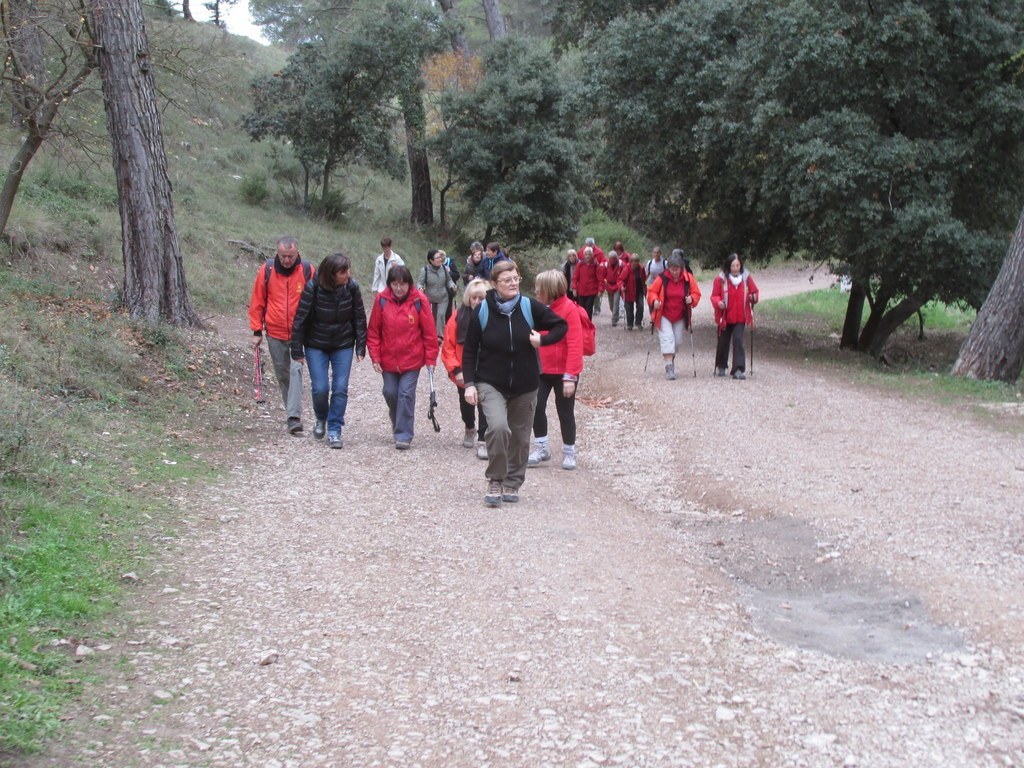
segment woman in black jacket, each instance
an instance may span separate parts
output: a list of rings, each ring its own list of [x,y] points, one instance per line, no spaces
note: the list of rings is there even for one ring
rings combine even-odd
[[[305,357],[310,375],[313,407],[316,419],[313,435],[316,439],[323,438],[326,431],[328,447],[342,448],[342,430],[348,397],[348,385],[353,355],[361,362],[365,356],[367,327],[365,310],[359,286],[350,273],[350,258],[341,252],[326,257],[319,266],[316,277],[308,282],[303,291],[294,321],[291,339],[291,357],[300,363]]]
[[[488,463],[485,473],[488,483],[484,504],[497,507],[503,502],[518,502],[520,488],[525,479],[540,373],[537,348],[556,343],[564,337],[568,328],[566,321],[544,304],[520,294],[521,277],[514,262],[507,260],[495,263],[491,274],[495,285],[471,316],[466,332],[462,361],[466,401],[470,406],[479,403],[487,423],[486,438]]]

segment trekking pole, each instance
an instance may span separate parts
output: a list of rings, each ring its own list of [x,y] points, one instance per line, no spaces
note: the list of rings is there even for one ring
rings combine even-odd
[[[692,306],[689,306],[687,312],[689,319],[689,332],[691,343],[691,352],[693,363],[694,378],[697,378],[697,370],[695,354],[694,336],[692,315],[693,313]]]
[[[428,368],[429,388],[430,390],[429,399],[428,418],[432,423],[435,432],[440,432],[441,429],[435,415],[435,411],[437,404],[436,392],[434,382],[434,369],[431,367]]]
[[[261,344],[257,343],[254,348],[254,395],[256,404],[261,404],[265,402],[262,389],[263,383],[263,364],[261,350]]]
[[[647,371],[651,350],[651,347],[649,345],[647,352],[643,372],[646,373]],[[650,326],[651,330],[650,331],[652,337],[654,337],[654,325],[651,321]]]
[[[753,377],[754,370],[754,327],[752,323],[750,330],[751,338],[750,343],[751,349],[750,372],[750,376]]]

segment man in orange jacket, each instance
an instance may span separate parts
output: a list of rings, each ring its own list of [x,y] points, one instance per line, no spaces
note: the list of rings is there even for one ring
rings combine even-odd
[[[302,414],[302,363],[291,360],[290,343],[292,325],[305,283],[314,276],[315,268],[302,262],[296,238],[286,235],[278,239],[275,259],[261,266],[254,280],[249,307],[249,323],[255,337],[255,347],[259,347],[264,331],[287,416],[287,429],[293,436],[303,433]]]

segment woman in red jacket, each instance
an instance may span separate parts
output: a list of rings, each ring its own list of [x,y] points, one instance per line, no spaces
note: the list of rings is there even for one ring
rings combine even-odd
[[[546,414],[546,405],[549,394],[554,390],[556,411],[559,419],[563,449],[562,468],[568,470],[576,469],[576,423],[574,411],[575,397],[579,376],[583,368],[583,336],[579,306],[568,298],[565,279],[560,270],[549,270],[537,275],[535,282],[535,293],[538,299],[568,323],[568,329],[562,340],[549,346],[542,346],[538,349],[541,369],[533,427],[535,442],[528,459],[529,467],[551,459],[548,441],[548,424]]]
[[[602,278],[603,270],[596,260],[593,247],[584,247],[582,260],[577,263],[573,273],[572,288],[576,294],[579,305],[584,308],[590,318],[593,318],[595,301],[602,288]]]
[[[759,298],[756,283],[744,267],[744,260],[739,254],[733,253],[725,259],[722,272],[714,279],[712,298],[718,332],[715,367],[715,376],[725,377],[729,359],[729,347],[731,342],[733,354],[731,376],[736,379],[745,379],[745,363],[744,334],[746,325],[753,327],[753,315],[752,308]]]
[[[625,306],[626,326],[627,330],[643,328],[644,304],[646,289],[646,273],[637,254],[631,254],[623,282],[622,295]]]
[[[465,427],[465,433],[462,445],[466,448],[473,448],[475,442],[477,457],[484,460],[488,458],[485,441],[486,421],[482,409],[477,405],[479,429],[474,425],[478,422],[475,418],[474,407],[465,401],[465,380],[462,365],[463,349],[470,318],[476,308],[484,299],[487,293],[493,286],[490,282],[477,278],[468,283],[463,294],[462,306],[449,319],[446,327],[441,350],[441,358],[450,378],[456,385],[458,390],[461,414]]]
[[[604,267],[604,287],[608,295],[608,301],[612,327],[617,327],[621,314],[621,303],[623,282],[628,274],[628,262],[622,262],[620,251],[612,250],[609,255],[608,261]]]
[[[425,295],[413,286],[413,280],[409,269],[402,264],[390,268],[387,278],[387,285],[374,302],[367,330],[367,349],[375,371],[382,374],[384,396],[393,428],[396,449],[405,450],[410,448],[413,436],[416,390],[420,369],[425,366],[432,372],[438,355],[438,339],[429,301]]]
[[[658,333],[660,349],[665,362],[665,378],[673,381],[676,377],[674,365],[676,350],[682,343],[684,332],[692,327],[692,310],[697,307],[701,294],[697,281],[685,266],[682,251],[676,248],[668,259],[666,269],[652,283],[648,290],[647,298],[650,305],[652,324]]]

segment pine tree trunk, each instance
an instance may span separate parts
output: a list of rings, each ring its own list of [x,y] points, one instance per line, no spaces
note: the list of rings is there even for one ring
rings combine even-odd
[[[124,266],[124,303],[130,315],[153,323],[163,320],[176,325],[201,325],[189,297],[176,230],[170,181],[143,14],[140,0],[90,0],[90,12],[119,198]]]
[[[963,344],[952,370],[953,375],[985,380],[996,380],[1012,383],[1017,381],[1024,367],[1024,212],[1023,210],[1000,271]]]
[[[182,13],[184,21],[195,21],[190,9],[190,0],[182,0]]]
[[[33,115],[38,120],[41,114],[41,106],[45,99],[41,93],[47,88],[46,70],[43,58],[42,32],[38,20],[33,18],[34,3],[30,0],[7,0],[4,29],[7,39],[13,100],[11,123],[14,127],[22,127],[28,117]]]
[[[451,31],[449,35],[451,45],[454,52],[465,57],[469,55],[469,48],[459,20],[457,7],[454,0],[437,0],[448,22]]]
[[[410,222],[419,225],[428,225],[434,222],[431,180],[428,156],[424,145],[426,117],[421,94],[418,90],[413,90],[401,97],[407,144],[407,154],[410,170],[411,194],[411,207]]]
[[[500,0],[482,0],[486,24],[490,38],[492,42],[506,37],[508,33],[504,17],[501,12],[500,4]]]

